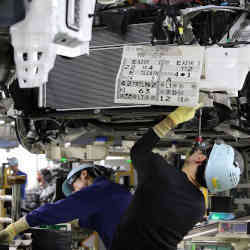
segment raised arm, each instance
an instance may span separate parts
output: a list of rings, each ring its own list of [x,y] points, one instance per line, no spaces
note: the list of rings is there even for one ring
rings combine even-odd
[[[191,120],[194,117],[196,110],[202,106],[202,104],[197,105],[199,106],[193,107],[180,107],[168,115],[167,117],[152,128],[147,131],[134,145],[131,150],[131,158],[133,165],[137,171],[139,178],[146,175],[147,170],[152,164],[151,160],[153,156],[152,150],[160,139],[166,136],[169,131],[177,126],[181,123]]]

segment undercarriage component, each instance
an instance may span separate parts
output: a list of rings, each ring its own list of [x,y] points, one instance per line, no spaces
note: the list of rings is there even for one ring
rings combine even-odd
[[[190,1],[178,6],[174,4],[167,11],[162,6],[152,7],[162,11],[159,16],[157,25],[149,22],[141,23],[138,15],[137,23],[129,26],[122,36],[111,31],[106,27],[93,27],[93,38],[90,44],[90,56],[80,56],[74,59],[64,58],[70,56],[62,48],[68,45],[72,40],[61,32],[56,41],[57,47],[61,49],[58,53],[65,57],[57,57],[55,66],[49,75],[48,82],[43,88],[20,88],[18,81],[13,79],[7,84],[10,75],[15,73],[12,48],[9,43],[8,30],[5,36],[8,40],[1,40],[4,46],[1,46],[4,57],[0,74],[3,78],[0,82],[3,93],[0,103],[5,109],[9,109],[8,98],[13,98],[15,111],[17,135],[21,144],[32,153],[41,153],[50,152],[51,158],[59,159],[61,156],[78,157],[86,160],[95,158],[91,152],[85,157],[86,152],[85,145],[92,145],[95,137],[100,136],[108,136],[121,141],[128,140],[135,141],[148,129],[161,120],[175,108],[167,106],[137,105],[118,104],[114,103],[115,81],[121,58],[123,47],[127,45],[136,46],[151,44],[151,31],[153,26],[162,25],[162,30],[157,30],[160,40],[165,40],[165,44],[175,44],[176,49],[181,50],[180,44],[194,44],[209,45],[227,42],[227,38],[232,42],[241,36],[247,37],[247,10],[238,7],[226,6],[204,6]],[[242,88],[249,69],[249,46],[243,46],[236,47],[230,45],[228,48],[216,46],[205,47],[205,57],[199,89],[211,100],[209,107],[204,108],[203,113],[202,129],[204,138],[213,138],[220,137],[231,143],[238,143],[237,139],[248,139],[249,115],[248,93],[241,94],[238,104],[238,91]],[[198,120],[196,116],[192,121],[185,123],[176,128],[168,138],[164,138],[159,144],[170,145],[174,142],[180,145],[189,145],[197,135],[196,131]],[[79,31],[79,6],[73,6],[82,1],[69,1],[70,13],[63,12],[70,26]],[[63,145],[70,141],[74,147],[71,151]],[[24,52],[20,58],[27,63],[27,56]],[[226,124],[226,129],[219,127],[221,123]],[[237,36],[236,32],[239,28],[241,32]],[[244,128],[240,133],[234,132]],[[106,9],[107,13],[113,9]],[[4,38],[0,31],[0,38]],[[100,157],[104,157],[103,151]],[[113,10],[115,14],[116,6]],[[90,15],[90,20],[94,16]],[[241,24],[245,24],[244,29]],[[232,124],[237,127],[232,128]],[[54,157],[51,152],[55,152]]]
[[[80,159],[84,161],[96,161],[105,159],[108,153],[107,146],[97,145],[88,145],[85,147],[76,147],[72,146],[66,147],[61,146],[61,147],[51,144],[46,147],[45,151],[46,153],[46,157],[51,160],[60,161],[63,157],[69,159],[73,160],[74,159]]]
[[[190,4],[183,5],[163,6],[158,10],[158,16],[156,17],[152,32],[153,40],[153,44],[193,44],[198,43],[205,46],[219,43],[227,34],[227,40],[235,39],[230,32],[232,28],[240,18],[244,22],[248,11],[244,8],[227,5],[229,6],[211,5],[197,6]],[[237,28],[242,29],[242,26]]]
[[[55,60],[57,54],[70,57],[75,57],[84,54],[88,54],[89,48],[89,42],[91,39],[93,17],[95,5],[95,0],[81,1],[62,0],[58,1],[42,0],[44,1],[31,1],[26,9],[25,17],[22,21],[12,25],[10,29],[11,37],[11,42],[14,48],[14,55],[17,73],[17,77],[21,88],[28,88],[39,87],[48,81],[48,75],[50,71],[54,66]]]
[[[22,20],[25,16],[25,0],[18,0],[20,1],[12,0],[1,0],[0,5],[1,12],[0,15],[0,27],[8,27]]]
[[[188,27],[188,25],[191,25],[194,38],[200,45],[212,45],[220,42],[226,33],[229,39],[231,38],[230,31],[232,27],[243,14],[243,19],[246,18],[246,14],[247,10],[239,7],[209,5],[208,5],[206,6],[196,7],[192,8],[188,8],[181,10],[183,17],[184,21],[184,27]]]
[[[19,142],[22,146],[30,152],[32,153],[41,154],[45,152],[44,149],[44,145],[40,142],[34,143],[33,137],[31,140],[30,137],[28,135],[30,127],[30,121],[27,119],[16,119],[15,121],[15,125],[16,135]]]

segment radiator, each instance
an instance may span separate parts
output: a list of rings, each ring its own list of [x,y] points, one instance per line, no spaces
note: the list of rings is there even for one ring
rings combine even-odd
[[[96,28],[93,32],[93,36],[90,48],[90,55],[88,56],[84,55],[73,59],[69,59],[57,56],[56,64],[50,75],[44,91],[44,106],[60,110],[82,109],[99,108],[107,108],[125,106],[124,104],[114,104],[115,81],[116,75],[118,71],[121,59],[122,49],[124,45],[130,45],[149,44],[152,24],[148,23],[146,24],[138,24],[130,25],[127,34],[124,36],[114,33],[105,28]]]

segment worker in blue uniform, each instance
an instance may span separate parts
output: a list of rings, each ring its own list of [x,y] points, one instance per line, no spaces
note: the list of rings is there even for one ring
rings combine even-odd
[[[182,169],[169,165],[165,159],[158,154],[152,152],[152,150],[160,139],[167,136],[168,132],[177,125],[192,119],[197,108],[185,107],[179,107],[159,123],[145,133],[134,145],[131,150],[131,158],[133,165],[137,172],[138,176],[138,185],[132,201],[131,202],[118,227],[113,240],[111,250],[146,250],[144,249],[157,250],[161,249],[168,250],[177,249],[177,245],[194,225],[203,219],[205,212],[205,204],[203,195],[200,189],[201,186],[206,187],[212,192],[224,191],[234,187],[238,184],[240,176],[240,169],[234,149],[229,145],[216,143],[207,147],[204,144],[194,148],[186,158]]]
[[[19,169],[19,163],[17,158],[15,157],[10,157],[12,158],[7,158],[8,163],[10,167],[13,172],[13,175],[16,175],[21,176],[22,175],[26,177],[25,183],[23,184],[21,184],[21,197],[22,201],[25,200],[25,194],[27,183],[27,174],[24,172],[20,170]]]
[[[34,210],[24,217],[23,217],[16,222],[11,224],[5,229],[0,232],[0,242],[6,241],[9,242],[13,240],[16,235],[30,227],[41,225],[50,225],[69,222],[78,219],[80,227],[91,229],[98,232],[106,247],[109,248],[116,228],[120,221],[121,216],[127,208],[131,200],[131,193],[123,186],[112,182],[108,179],[110,172],[105,167],[87,163],[72,169],[63,184],[62,190],[67,197],[54,203],[44,205]]]

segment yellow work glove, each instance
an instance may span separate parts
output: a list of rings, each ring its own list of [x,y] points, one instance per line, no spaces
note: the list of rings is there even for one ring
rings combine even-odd
[[[180,124],[184,122],[186,122],[194,118],[196,110],[200,108],[204,104],[200,103],[195,107],[178,107],[175,111],[171,112],[168,116],[173,122],[175,127]]]
[[[23,217],[17,221],[16,222],[11,224],[5,229],[1,231],[0,232],[0,242],[4,242],[9,243],[15,238],[15,236],[22,232],[26,230],[30,227],[27,222],[25,218],[26,217]]]
[[[166,118],[159,123],[153,127],[154,132],[161,138],[165,137],[166,135],[169,131],[170,130],[175,127],[179,124],[190,120],[194,117],[196,110],[202,107],[203,103],[201,103],[196,106],[197,107],[179,107],[174,111],[169,114]]]

